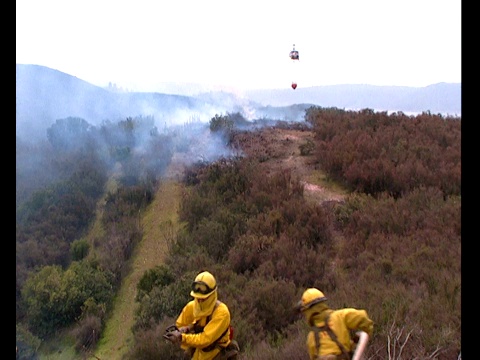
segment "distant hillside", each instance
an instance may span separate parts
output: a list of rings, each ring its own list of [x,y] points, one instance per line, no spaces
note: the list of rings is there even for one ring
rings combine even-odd
[[[225,111],[223,107],[215,108],[214,104],[208,103],[203,100],[187,96],[156,93],[124,93],[112,92],[84,81],[68,74],[42,66],[16,64],[16,111],[17,135],[40,133],[44,134],[46,129],[58,119],[69,117],[80,117],[92,124],[97,125],[106,120],[115,121],[129,117],[142,116],[153,116],[162,124],[175,122],[177,116],[181,117],[181,123],[188,122],[189,116],[206,114],[211,117],[217,112]]]
[[[182,124],[192,121],[208,121],[216,114],[224,114],[228,112],[240,112],[249,120],[261,118],[271,118],[277,120],[302,121],[305,109],[313,105],[324,107],[334,107],[352,110],[368,108],[378,111],[401,111],[407,113],[420,113],[424,111],[461,116],[461,84],[450,84],[442,83],[421,88],[403,87],[388,87],[365,85],[341,85],[291,89],[261,90],[249,91],[244,98],[225,92],[213,92],[192,96],[177,95],[161,93],[115,92],[93,85],[76,77],[44,66],[16,64],[16,134],[22,137],[45,136],[46,129],[58,119],[69,117],[79,117],[94,125],[100,125],[104,120],[117,121],[128,117],[143,116],[154,116],[160,129],[163,125]]]
[[[280,106],[287,106],[292,104],[309,103],[324,107],[334,107],[352,110],[358,110],[366,108],[381,111],[412,113],[420,113],[428,110],[433,114],[445,114],[461,116],[461,84],[455,83],[441,83],[419,88],[412,87],[390,86],[356,85],[343,85],[321,86],[303,88],[298,87],[295,91],[291,89],[271,90],[254,90],[247,92],[247,97],[263,105]]]

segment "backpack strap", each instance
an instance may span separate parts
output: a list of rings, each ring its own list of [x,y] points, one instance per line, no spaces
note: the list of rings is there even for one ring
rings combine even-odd
[[[319,332],[323,330],[324,327],[319,327],[315,326],[313,327],[316,350],[315,358],[318,359],[320,355],[319,353],[320,347]]]
[[[204,348],[202,348],[202,351],[207,352],[212,351],[217,345],[217,344],[220,340],[230,329],[230,323],[229,325],[226,329],[213,343],[208,346]],[[210,321],[213,314],[213,313],[216,309],[220,303],[220,302],[218,299],[211,314],[207,317],[206,324]]]
[[[319,353],[320,347],[319,331],[326,331],[330,337],[337,345],[339,347],[345,358],[345,359],[349,360],[350,356],[348,352],[343,345],[339,341],[336,335],[333,331],[328,325],[329,318],[331,313],[327,314],[327,315],[325,319],[325,325],[320,327],[318,326],[313,326],[314,335],[315,339],[316,350],[317,354],[317,359],[320,355]]]

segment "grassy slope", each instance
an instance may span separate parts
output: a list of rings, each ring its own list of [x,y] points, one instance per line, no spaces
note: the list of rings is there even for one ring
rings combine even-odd
[[[177,212],[180,201],[181,185],[173,180],[162,183],[157,193],[154,200],[147,210],[142,220],[144,234],[141,242],[137,247],[132,257],[131,271],[124,280],[115,300],[111,318],[108,319],[103,336],[99,343],[95,355],[90,359],[97,359],[120,360],[134,339],[131,330],[134,320],[136,285],[145,271],[161,264],[167,250],[167,241],[177,230],[179,226]]]

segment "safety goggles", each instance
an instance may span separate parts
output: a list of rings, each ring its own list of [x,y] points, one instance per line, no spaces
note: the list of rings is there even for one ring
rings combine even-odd
[[[192,285],[192,291],[195,293],[204,294],[202,295],[208,294],[215,290],[216,286],[212,288],[209,287],[205,282],[201,281],[194,281]]]

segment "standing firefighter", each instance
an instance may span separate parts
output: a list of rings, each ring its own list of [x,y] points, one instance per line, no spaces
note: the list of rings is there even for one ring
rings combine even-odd
[[[169,328],[164,337],[173,343],[178,345],[187,352],[192,360],[218,360],[237,359],[237,355],[239,351],[238,343],[232,339],[233,333],[233,329],[230,325],[230,313],[227,305],[217,299],[217,284],[213,275],[207,271],[203,271],[197,275],[192,285],[192,289],[190,293],[193,299],[186,304],[180,314],[176,321],[175,326]]]
[[[303,294],[301,299],[297,305],[297,310],[301,311],[308,323],[312,328],[307,337],[307,344],[310,360],[349,360],[351,359],[360,360],[369,337],[371,337],[373,330],[373,322],[368,316],[367,311],[351,308],[346,308],[334,310],[330,309],[327,303],[327,299],[321,291],[315,288],[309,288]],[[353,352],[354,348],[354,343],[351,338],[350,331],[359,331],[355,334],[359,339],[355,353]]]

